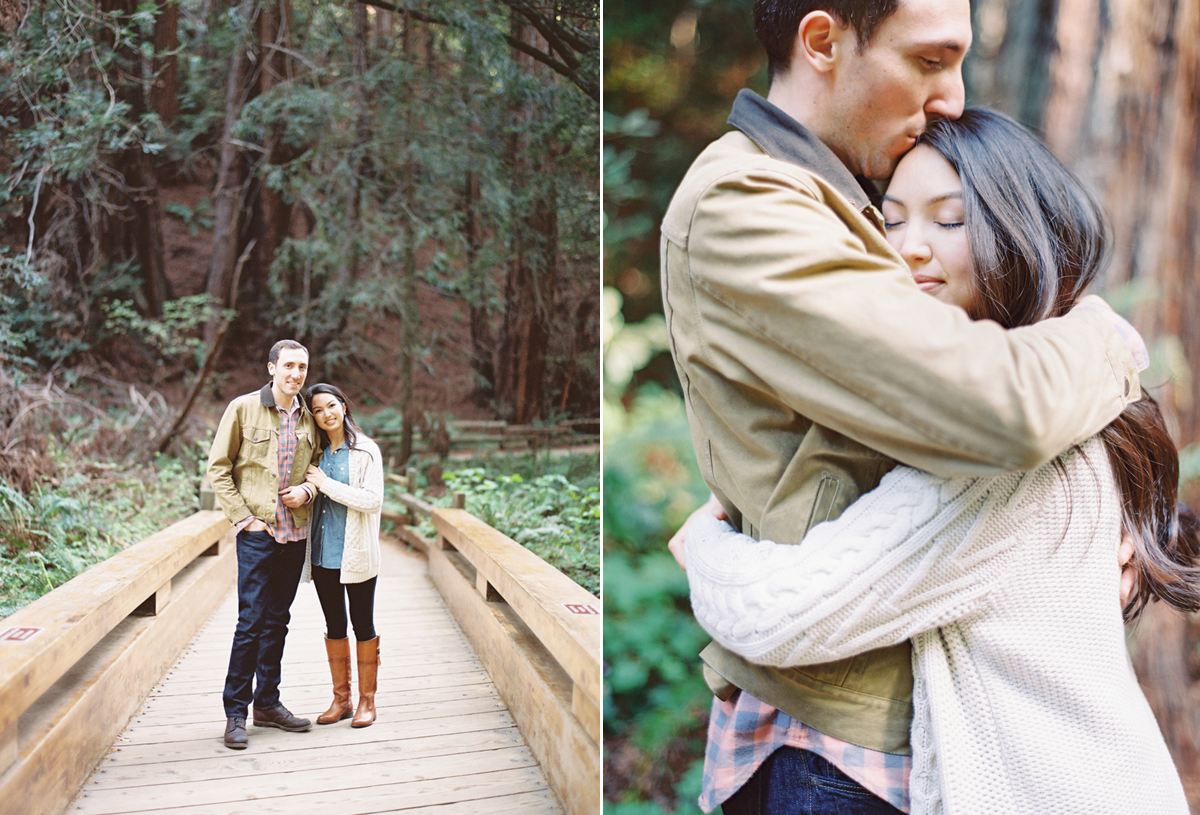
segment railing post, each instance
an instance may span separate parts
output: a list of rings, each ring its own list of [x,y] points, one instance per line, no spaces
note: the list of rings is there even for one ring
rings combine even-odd
[[[19,757],[18,744],[18,724],[13,722],[0,737],[0,777],[16,763]]]
[[[165,609],[171,594],[172,581],[169,578],[164,584],[144,601],[132,612],[132,616],[157,616]]]

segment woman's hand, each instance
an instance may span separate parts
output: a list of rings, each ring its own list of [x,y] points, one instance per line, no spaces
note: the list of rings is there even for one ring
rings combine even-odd
[[[686,571],[685,554],[684,548],[686,531],[696,516],[702,513],[710,514],[719,519],[727,519],[727,514],[715,497],[710,497],[710,500],[691,513],[681,528],[671,537],[668,546],[679,565]]]
[[[310,464],[307,469],[306,474],[305,481],[313,485],[318,491],[328,476],[318,467]]]

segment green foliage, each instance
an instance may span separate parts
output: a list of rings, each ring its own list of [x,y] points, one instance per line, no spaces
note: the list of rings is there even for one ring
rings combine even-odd
[[[573,455],[559,458],[544,456],[501,457],[473,462],[443,474],[448,489],[443,495],[425,499],[436,506],[449,506],[453,493],[463,493],[467,511],[536,554],[593,594],[600,595],[600,497],[597,455]],[[433,535],[432,525],[427,522],[422,530],[425,535]]]
[[[45,315],[29,307],[31,300],[35,300],[47,285],[47,281],[21,256],[11,256],[5,247],[0,246],[0,361],[6,360],[24,365],[33,365],[30,354],[38,355],[36,347]]]
[[[131,298],[138,287],[136,267],[119,251],[107,255],[102,233],[122,217],[112,192],[126,184],[118,156],[131,153],[155,155],[163,149],[161,125],[153,114],[136,115],[128,97],[109,78],[123,70],[121,52],[135,42],[147,18],[143,12],[123,21],[116,14],[98,15],[94,4],[65,0],[58,3],[30,6],[21,26],[0,44],[0,63],[12,68],[0,73],[0,109],[9,114],[0,118],[0,165],[7,169],[6,183],[0,186],[0,222],[6,223],[8,244],[25,243],[20,260],[0,256],[1,275],[24,274],[28,283],[0,304],[0,318],[9,317],[0,344],[19,361],[49,368],[101,341],[103,307],[112,296]]]
[[[207,199],[203,199],[194,209],[184,204],[174,202],[165,204],[163,208],[165,214],[179,218],[186,226],[191,236],[196,236],[201,229],[207,230],[213,228],[214,222],[211,202]]]
[[[163,314],[161,318],[153,319],[142,316],[136,309],[132,301],[124,300],[114,300],[107,305],[104,329],[110,335],[128,334],[137,337],[143,345],[153,349],[165,357],[173,357],[191,353],[198,360],[204,349],[204,343],[199,337],[190,335],[193,330],[202,325],[216,313],[208,293],[196,294],[163,303]]]
[[[151,467],[107,472],[101,477],[76,472],[55,485],[47,484],[27,497],[0,480],[0,618],[8,615],[95,564],[166,526],[196,509],[200,473],[195,461],[159,456]],[[63,470],[71,466],[66,449],[58,451]]]
[[[146,109],[155,105],[153,71],[163,67],[153,39],[163,6],[145,2],[126,12],[76,0],[30,6],[19,27],[0,42],[0,162],[8,177],[0,189],[0,217],[10,249],[27,248],[37,284],[0,304],[0,318],[19,311],[32,316],[0,323],[0,351],[41,367],[56,365],[79,351],[111,352],[106,330],[128,324],[134,341],[162,341],[160,333],[134,317],[158,317],[161,288],[141,276],[159,272],[153,241],[135,240],[131,212],[154,194],[155,180],[206,176],[219,162],[232,55],[247,55],[253,82],[229,134],[252,177],[244,189],[242,234],[263,232],[260,185],[267,186],[312,223],[276,253],[269,273],[251,256],[240,301],[250,330],[266,326],[305,338],[332,365],[377,353],[372,327],[401,318],[411,324],[415,280],[492,312],[505,308],[504,273],[514,258],[526,258],[541,290],[509,295],[517,303],[538,302],[552,342],[566,347],[574,336],[573,309],[555,309],[554,298],[568,284],[591,291],[599,254],[597,236],[599,128],[591,88],[599,86],[599,4],[570,2],[524,14],[571,33],[568,78],[517,53],[509,42],[514,10],[496,0],[464,0],[435,4],[421,23],[373,26],[364,55],[356,50],[354,5],[300,0],[289,5],[286,59],[259,43],[255,3],[213,6],[188,0],[178,6],[178,114],[168,125]],[[550,349],[548,383],[594,376],[577,350]],[[167,203],[162,214],[181,220],[193,235],[215,225],[211,204],[196,207]],[[420,358],[433,343],[418,331],[409,352]],[[477,198],[466,207],[465,190],[472,175],[478,184]]]
[[[710,141],[725,133],[730,104],[742,86],[766,91],[765,61],[752,29],[752,0],[671,0],[650,4],[617,0],[605,4],[605,42],[603,144],[604,156],[604,283],[621,291],[626,322],[634,324],[661,310],[658,280],[658,228],[672,194],[690,163]],[[645,375],[665,385],[675,378],[670,366],[657,359]]]
[[[616,401],[629,388],[635,377],[656,355],[669,353],[669,346],[665,319],[661,313],[650,314],[639,323],[627,324],[622,308],[623,297],[616,288],[604,287],[602,306],[604,322],[604,381],[605,398]]]
[[[604,720],[606,736],[606,775],[617,779],[610,785],[623,791],[622,801],[606,803],[605,812],[659,812],[659,800],[670,800],[675,812],[696,812],[705,728],[711,696],[702,678],[698,653],[709,639],[691,616],[686,576],[667,549],[668,539],[692,511],[707,498],[707,490],[696,467],[686,417],[679,396],[648,384],[632,399],[628,412],[620,403],[606,402],[603,469],[605,555]],[[608,762],[614,749],[621,751],[621,762]]]

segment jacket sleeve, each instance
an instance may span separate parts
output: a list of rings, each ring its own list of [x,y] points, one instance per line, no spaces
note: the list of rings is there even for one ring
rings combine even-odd
[[[233,478],[233,467],[239,452],[242,438],[240,416],[236,401],[228,405],[220,421],[211,446],[208,461],[208,473],[211,487],[227,519],[234,525],[253,514],[239,491]]]
[[[687,365],[709,367],[711,375],[767,391],[800,414],[903,463],[948,477],[1034,469],[1102,429],[1140,394],[1135,364],[1122,338],[1101,316],[1081,311],[1009,331],[990,321],[972,321],[963,311],[919,292],[899,258],[868,247],[809,185],[782,172],[764,168],[727,174],[699,195],[687,232],[687,286],[704,333]]]
[[[319,490],[327,497],[344,505],[350,509],[369,514],[380,512],[382,507],[384,482],[381,455],[377,447],[372,443],[355,450],[369,459],[363,472],[363,480],[361,486],[346,484],[327,477]]]
[[[752,663],[781,667],[828,662],[880,647],[896,644],[979,611],[1004,573],[1004,564],[1014,549],[1015,538],[988,532],[983,520],[1013,498],[1027,476],[1021,473],[981,479],[943,479],[902,466],[887,474],[879,487],[853,503],[839,519],[814,526],[797,546],[754,540],[708,514],[699,516],[688,526],[685,538],[687,573],[695,618],[718,643]]]

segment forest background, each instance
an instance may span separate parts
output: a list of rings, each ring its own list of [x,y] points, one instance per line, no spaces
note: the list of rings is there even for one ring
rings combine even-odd
[[[349,393],[365,426],[395,432],[392,461],[411,462],[416,434],[442,439],[452,419],[499,419],[519,424],[599,417],[599,4],[580,0],[444,0],[434,3],[367,0],[0,0],[0,615],[31,581],[56,584],[82,566],[192,511],[210,434],[229,399],[267,383],[267,351],[281,337],[300,339],[312,352],[308,384],[330,380]]]
[[[723,131],[731,102],[742,86],[766,92],[765,62],[751,26],[752,0],[672,0],[648,5],[626,0],[606,0],[604,8],[604,362],[605,810],[616,815],[695,811],[710,700],[695,656],[708,640],[689,615],[686,580],[665,547],[668,538],[707,493],[696,466],[666,337],[658,283],[658,224],[674,189],[695,156]],[[972,0],[975,41],[965,66],[968,103],[999,108],[1029,125],[1098,194],[1112,219],[1114,251],[1102,295],[1137,325],[1153,351],[1143,382],[1163,404],[1182,452],[1183,496],[1193,507],[1200,498],[1200,393],[1193,373],[1200,358],[1200,289],[1195,278],[1200,250],[1200,4],[1187,0]],[[1200,624],[1154,605],[1129,637],[1135,667],[1168,742],[1195,811],[1200,810]]]

